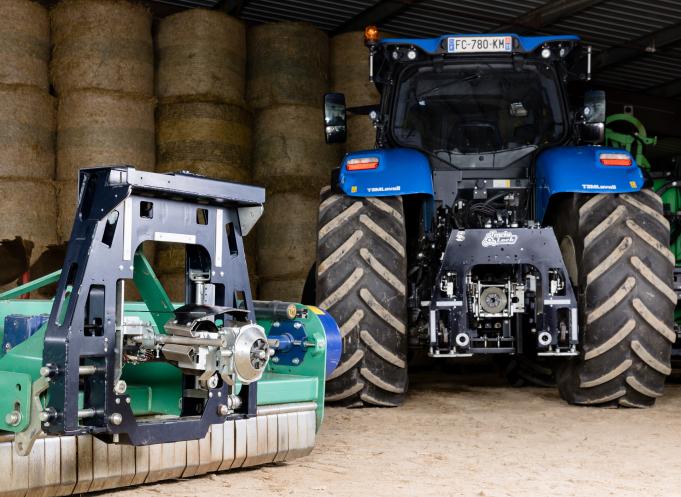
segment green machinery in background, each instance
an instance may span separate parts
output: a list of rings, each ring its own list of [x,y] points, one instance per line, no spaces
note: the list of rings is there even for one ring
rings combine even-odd
[[[293,459],[311,452],[322,421],[325,379],[340,360],[340,331],[331,316],[314,306],[251,300],[242,239],[263,211],[264,189],[183,174],[164,175],[137,171],[129,166],[81,170],[79,206],[63,269],[0,295],[0,497],[69,495]],[[184,243],[186,252],[185,302],[172,304],[141,249],[146,241]],[[20,298],[53,283],[58,283],[54,300],[33,300]],[[143,301],[126,301],[126,288],[136,287]]]
[[[657,137],[649,136],[642,122],[631,114],[622,113],[610,115],[606,121],[605,139],[607,146],[625,149],[631,153],[652,183],[652,189],[662,198],[664,209],[664,214],[670,223],[670,247],[675,259],[674,287],[681,301],[681,175],[678,167],[673,170],[657,170],[645,156],[645,146],[657,146]],[[681,305],[677,304],[675,315],[677,335],[681,326]],[[673,352],[675,356],[681,355],[681,350],[676,347]]]

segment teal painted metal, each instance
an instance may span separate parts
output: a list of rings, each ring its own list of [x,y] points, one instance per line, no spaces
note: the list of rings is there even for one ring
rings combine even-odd
[[[319,381],[318,377],[295,375],[289,375],[270,372],[264,374],[258,384],[258,405],[266,405],[299,402],[318,401]]]
[[[32,380],[30,374],[8,371],[4,371],[0,376],[0,405],[0,430],[16,433],[25,430],[28,426],[30,419],[30,405]],[[7,416],[14,412],[19,414],[18,422],[9,425]]]
[[[0,294],[0,300],[11,300],[56,282],[59,280],[62,271],[60,270],[54,272],[17,287],[4,292]]]
[[[310,401],[317,402],[317,428],[321,426],[323,415],[326,357],[326,340],[324,328],[318,316],[326,314],[318,308],[297,305],[300,317],[295,319],[304,326],[308,346],[300,365],[278,366],[275,359],[269,363],[268,371],[259,383],[258,394],[258,405],[266,405]],[[0,359],[0,392],[16,392],[23,397],[6,395],[5,401],[0,400],[0,431],[18,432],[26,428],[30,420],[30,394],[32,382],[40,377],[46,324],[31,337],[11,350]],[[160,362],[152,362],[136,365],[128,364],[124,366],[122,378],[127,382],[133,412],[139,416],[161,414],[175,416],[180,414],[180,401],[182,394],[182,376],[179,369],[169,364]],[[127,302],[125,306],[126,315],[136,316],[150,323],[163,334],[163,326],[173,315],[172,310],[182,304],[172,304],[145,256],[139,252],[134,257],[134,282],[144,302]],[[51,313],[54,300],[10,300],[53,283],[59,279],[61,272],[57,271],[37,280],[0,294],[0,343],[4,334],[4,317],[10,314],[33,315]],[[4,423],[4,416],[14,408],[15,401],[19,403],[22,416],[21,423],[14,428]],[[276,324],[268,320],[257,320],[267,333]],[[21,385],[20,391],[15,388],[17,384]]]
[[[148,261],[142,252],[139,250],[135,253],[133,277],[135,284],[148,309],[151,309],[151,315],[160,333],[165,333],[164,326],[167,321],[173,316],[173,304]]]
[[[131,398],[131,405],[135,415],[148,415],[152,414],[171,415],[180,415],[180,400],[182,396],[182,375],[179,369],[167,363],[159,362],[151,362],[137,365],[128,364],[124,366],[122,377],[128,385],[127,393]]]
[[[317,401],[317,429],[320,428],[323,420],[326,370],[326,338],[323,325],[318,317],[327,313],[316,307],[297,304],[298,314],[304,316],[295,319],[304,325],[307,341],[311,346],[307,348],[303,359],[299,365],[280,366],[276,364],[276,356],[271,359],[268,368],[271,372],[283,376],[277,376],[282,379],[289,375],[301,377],[315,378],[317,382],[316,396],[313,400]],[[262,397],[259,386],[258,397],[258,405],[264,404],[290,402],[290,400],[282,400],[282,397],[275,393],[276,389],[265,389]],[[257,320],[269,336],[274,323],[270,320]]]
[[[326,343],[324,331],[318,315],[324,312],[316,308],[297,305],[298,310],[307,316],[296,319],[303,324],[307,337],[306,341],[310,344],[300,365],[280,366],[271,361],[267,372],[259,384],[258,393],[258,405],[266,405],[307,401],[317,401],[317,427],[321,426],[323,414],[326,356]],[[182,384],[180,371],[168,363],[152,363],[136,365],[125,365],[122,378],[127,382],[134,414],[140,416],[156,414],[179,416]],[[30,391],[30,384],[38,378],[42,362],[43,344],[46,324],[29,339],[15,347],[0,359],[0,393],[12,390],[2,385],[11,384],[16,375],[23,375],[26,392]],[[51,312],[52,300],[0,300],[0,341],[2,337],[4,317],[9,314],[37,315]],[[135,315],[156,325],[154,315],[143,302],[128,302],[126,306],[126,315]],[[23,412],[23,406],[29,407],[29,403],[22,403],[22,426],[28,423],[28,411]],[[267,320],[258,320],[268,333],[273,323]],[[0,417],[4,417],[6,407],[0,402]],[[0,431],[20,431],[10,429],[0,423]],[[174,309],[180,304],[172,304]]]

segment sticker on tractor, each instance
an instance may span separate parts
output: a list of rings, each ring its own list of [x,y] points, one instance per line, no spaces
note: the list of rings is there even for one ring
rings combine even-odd
[[[399,186],[381,187],[371,187],[367,188],[367,191],[371,193],[386,192],[399,191],[401,190],[401,186],[397,185]]]
[[[490,230],[485,236],[482,241],[482,247],[496,247],[502,245],[513,245],[518,241],[518,236],[509,231],[504,231]]]
[[[609,185],[589,184],[582,184],[582,188],[588,190],[616,190],[617,186],[613,184],[614,185]]]

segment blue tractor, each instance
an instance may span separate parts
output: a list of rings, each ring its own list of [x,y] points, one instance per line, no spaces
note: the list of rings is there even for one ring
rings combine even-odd
[[[590,80],[591,51],[575,36],[522,37],[513,34],[447,35],[430,39],[379,39],[376,28],[366,29],[370,77],[381,94],[380,106],[347,110],[370,115],[376,129],[376,148],[347,153],[321,195],[315,287],[317,302],[337,317],[344,340],[344,353],[327,386],[327,399],[349,405],[397,406],[403,401],[408,384],[407,365],[410,351],[423,351],[433,359],[505,354],[551,363],[561,395],[568,403],[603,406],[647,407],[660,395],[670,368],[671,347],[676,337],[673,314],[677,296],[672,286],[674,257],[668,248],[670,231],[659,197],[646,187],[646,178],[629,152],[602,146],[605,116],[605,94],[599,91],[583,91],[577,105],[567,95],[569,80]],[[325,95],[325,128],[328,142],[343,142],[346,132],[346,110],[343,94]]]

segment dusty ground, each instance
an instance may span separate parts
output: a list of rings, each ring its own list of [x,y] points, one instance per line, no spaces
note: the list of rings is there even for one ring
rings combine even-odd
[[[565,404],[553,389],[535,388],[514,389],[504,385],[480,385],[479,380],[451,375],[430,373],[412,378],[408,400],[402,408],[353,410],[329,408],[314,452],[308,457],[285,464],[153,485],[116,492],[115,497],[215,495],[254,496],[427,496],[521,496],[544,497],[573,496],[681,496],[681,470],[677,467],[681,449],[681,385],[669,385],[663,398],[650,410],[609,410],[572,407]]]

